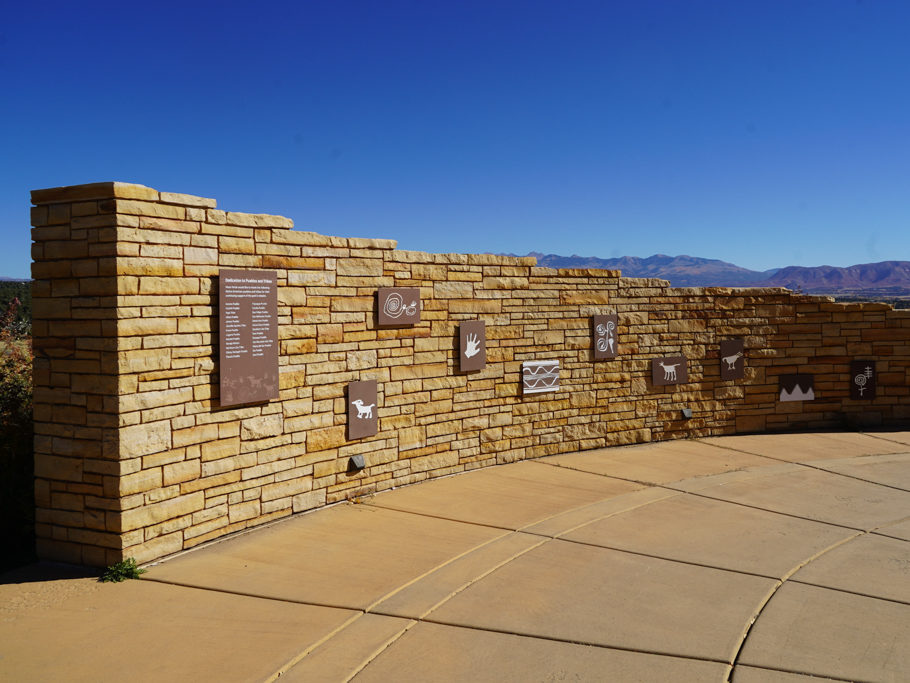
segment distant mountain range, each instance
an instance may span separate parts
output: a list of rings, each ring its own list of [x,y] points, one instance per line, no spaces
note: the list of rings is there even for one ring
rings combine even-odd
[[[647,258],[629,257],[606,259],[573,255],[564,256],[531,252],[528,256],[536,257],[540,266],[555,268],[590,268],[621,270],[624,276],[667,279],[676,287],[704,286],[761,287],[784,287],[809,293],[842,294],[878,294],[898,296],[910,296],[910,261],[891,261],[856,265],[843,268],[829,266],[809,267],[792,266],[764,271],[749,270],[724,261],[688,256],[670,256],[659,254]]]

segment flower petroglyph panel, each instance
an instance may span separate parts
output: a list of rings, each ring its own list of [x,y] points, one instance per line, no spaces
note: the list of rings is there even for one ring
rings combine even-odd
[[[850,381],[850,398],[854,400],[874,400],[876,397],[876,365],[874,360],[855,360],[851,362]]]

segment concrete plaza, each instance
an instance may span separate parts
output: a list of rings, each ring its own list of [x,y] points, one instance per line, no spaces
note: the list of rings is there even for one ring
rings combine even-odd
[[[0,679],[12,681],[214,680],[225,681],[675,681],[794,682],[825,678],[847,681],[910,681],[910,431],[737,436],[655,443],[568,454],[488,468],[382,493],[355,503],[337,505],[254,530],[155,563],[141,580],[107,585],[68,567],[38,564],[0,576]]]

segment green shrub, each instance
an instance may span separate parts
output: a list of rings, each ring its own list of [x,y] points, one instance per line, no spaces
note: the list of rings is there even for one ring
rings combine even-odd
[[[104,582],[121,582],[130,579],[138,579],[140,575],[146,572],[147,570],[139,568],[136,563],[134,558],[128,558],[106,568],[99,581]]]

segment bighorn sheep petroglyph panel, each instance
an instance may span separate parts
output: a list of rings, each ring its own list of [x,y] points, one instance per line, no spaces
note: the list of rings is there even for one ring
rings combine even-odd
[[[486,365],[486,342],[485,321],[462,321],[459,326],[459,367],[462,372],[467,372],[483,370]]]
[[[559,390],[559,375],[560,365],[558,360],[547,360],[543,361],[526,361],[522,363],[523,394],[530,394],[548,392],[555,392]]]
[[[618,353],[617,342],[617,337],[618,315],[597,315],[593,316],[594,336],[594,360],[608,359],[616,357]]]
[[[350,382],[347,391],[348,413],[348,440],[353,440],[375,435],[378,431],[377,400],[377,382],[373,380]]]
[[[744,339],[729,339],[720,342],[720,372],[722,380],[735,380],[744,378],[745,371]]]
[[[655,386],[662,386],[678,384],[683,384],[688,381],[687,360],[685,356],[675,356],[652,359],[652,384]]]
[[[874,400],[876,397],[876,372],[875,361],[869,360],[855,360],[851,362],[850,371],[850,398],[854,400]]]
[[[421,305],[419,288],[379,288],[378,293],[378,326],[383,327],[393,327],[413,325],[419,322]]]
[[[783,402],[810,401],[816,398],[814,390],[814,375],[810,374],[788,374],[779,376],[779,387],[780,391],[779,400]]]

